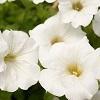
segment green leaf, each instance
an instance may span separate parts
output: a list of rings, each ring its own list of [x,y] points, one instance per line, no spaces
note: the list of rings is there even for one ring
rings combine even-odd
[[[63,96],[58,99],[62,100],[69,100],[64,96]]]
[[[39,83],[37,84],[36,85],[31,87],[31,88],[28,89],[30,90],[24,91],[26,100],[45,100],[43,99],[45,91],[42,87],[41,87]]]
[[[45,100],[59,100],[59,98],[47,92],[46,94],[45,92],[44,99]]]
[[[18,89],[17,91],[12,94],[12,99],[10,100],[25,100],[25,95],[23,91],[24,90]]]
[[[7,92],[3,91],[0,91],[0,100],[11,100],[11,97],[12,93]]]

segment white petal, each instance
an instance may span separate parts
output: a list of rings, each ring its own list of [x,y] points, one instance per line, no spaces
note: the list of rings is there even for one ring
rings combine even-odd
[[[44,0],[47,1],[49,3],[51,3],[57,0]]]
[[[8,46],[6,42],[3,38],[0,32],[0,58],[1,58],[6,55],[6,54],[8,51]]]
[[[84,58],[93,52],[94,52],[94,48],[89,44],[89,39],[88,41],[87,37],[85,37],[79,42],[81,43],[77,44],[77,47],[79,51],[78,54],[79,52],[79,57],[80,59]]]
[[[95,16],[93,22],[92,26],[93,24],[93,29],[96,35],[100,37],[100,26],[99,28],[100,24],[100,11],[98,11],[98,12]]]
[[[80,41],[86,34],[86,33],[82,31],[81,27],[80,27],[76,29],[74,28],[70,25],[68,25],[69,27],[70,28],[66,29],[65,38],[66,45],[67,44],[73,43],[72,44]]]
[[[0,59],[0,72],[4,72],[2,71],[6,70],[7,67],[3,59]]]
[[[100,27],[100,22],[94,20],[92,26],[93,24],[93,29],[96,35],[100,37],[100,29],[99,25]]]
[[[100,0],[91,0],[93,1],[89,0],[83,0],[87,3],[84,3],[90,6],[91,5],[98,6],[96,7],[100,6]]]
[[[18,81],[18,87],[20,87],[22,89],[26,90],[31,86],[37,83],[39,79],[40,73],[40,67],[38,65],[34,64],[26,63],[24,61],[21,61],[17,62],[16,66],[17,64],[16,68],[17,66],[16,70],[17,74],[16,72],[18,78],[19,79],[15,81]]]
[[[36,4],[41,3],[45,0],[34,0],[32,1]]]
[[[24,61],[18,61],[20,62],[13,63],[9,63],[7,64],[7,68],[4,72],[0,73],[0,81],[1,79],[0,83],[0,87],[1,89],[6,91],[13,92],[17,90],[19,88],[26,90],[27,89],[31,86],[37,83],[39,76],[40,69],[39,66],[33,64],[33,65],[28,63],[22,62]]]
[[[1,79],[0,84],[0,89],[3,90],[7,91],[12,92],[16,91],[18,88],[16,78],[17,80],[16,72],[16,70],[13,63],[11,68],[11,65],[9,64],[6,70],[0,73],[0,81]]]
[[[92,96],[88,91],[88,90],[84,88],[81,84],[78,79],[73,76],[71,76],[63,78],[63,82],[62,80],[64,86],[66,89],[66,98],[68,98],[70,100],[80,100],[91,99],[92,97]]]
[[[80,26],[81,25],[85,27],[90,24],[90,23],[93,18],[93,14],[87,14],[86,12],[82,13],[84,12],[80,13],[77,13],[77,14],[72,21],[72,26],[76,28]],[[77,20],[78,20],[78,21],[77,22]]]
[[[62,85],[60,81],[59,72],[53,71],[54,70],[45,69],[43,70],[42,71],[40,76],[40,80],[39,81],[43,88],[47,91],[57,96],[63,96],[64,94],[64,87],[63,89]]]
[[[89,69],[90,71],[90,68],[93,73],[94,71],[94,77],[95,75],[96,79],[100,79],[100,66],[99,68],[100,64],[100,48],[99,48],[96,50],[85,59],[87,60],[83,61],[86,63],[84,63],[87,68],[86,67],[87,71]]]
[[[61,18],[64,23],[70,23],[73,19],[77,13],[75,10],[72,10],[72,5],[70,1],[69,0],[65,1],[64,0],[60,0],[59,3],[59,10],[61,14]]]
[[[26,39],[28,40],[26,41],[21,49],[17,54],[17,56],[16,60],[21,60],[27,62],[34,63],[32,62],[37,63],[38,63],[38,49],[37,45],[33,39],[29,38],[30,39]]]
[[[7,54],[8,50],[8,47],[6,41],[5,42],[2,36],[1,37],[1,32],[0,34],[0,72],[1,72],[6,69],[6,66],[4,62],[4,58],[3,57]]]
[[[5,40],[8,44],[10,51],[14,53],[15,55],[18,51],[19,53],[19,51],[23,46],[25,42],[28,38],[28,35],[25,33],[21,31],[9,31],[7,30],[3,32],[3,36]]]
[[[42,24],[39,25],[35,28],[33,30],[29,31],[30,37],[32,38],[37,42],[39,46],[41,45],[45,45],[49,44],[49,39],[48,34],[46,35],[45,33],[47,32],[44,32],[45,28],[46,27]],[[47,42],[48,43],[45,42],[46,40]],[[49,31],[48,30],[48,32],[49,32]],[[45,35],[44,36],[44,34],[45,34]]]
[[[85,73],[85,69],[84,72],[80,78],[80,81],[81,83],[84,87],[85,88],[87,89],[89,93],[93,96],[98,90],[99,86],[98,88],[98,83],[96,79],[95,78],[94,73],[91,71],[87,71],[87,69]]]

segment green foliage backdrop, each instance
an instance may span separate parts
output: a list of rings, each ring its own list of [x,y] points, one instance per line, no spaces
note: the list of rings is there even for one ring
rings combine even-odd
[[[34,27],[38,24],[42,22],[44,22],[44,20],[53,15],[54,15],[55,12],[56,14],[56,10],[52,8],[51,10],[51,6],[53,5],[45,3],[43,4],[36,5],[31,2],[33,1],[25,0],[17,0],[14,2],[8,2],[2,5],[0,5],[0,28],[1,30],[8,29],[12,29],[26,31],[26,32]]]
[[[53,9],[52,4],[43,3],[43,4],[36,5],[31,2],[33,1],[25,0],[17,0],[13,2],[6,2],[5,4],[1,5],[0,6],[0,30],[2,31],[6,29],[21,30],[27,32],[31,29],[32,29],[37,25],[43,22],[49,17],[55,14],[56,14],[57,10],[55,9]],[[20,89],[13,93],[3,92],[5,91],[0,91],[0,100],[57,100],[53,98],[55,97],[54,96],[48,93],[41,87],[39,83],[34,86],[31,87],[26,91]],[[81,28],[88,33],[87,35],[90,41],[90,44],[95,48],[100,47],[100,38],[97,37],[94,33],[91,27],[91,23],[87,28]],[[66,97],[61,97],[58,99],[63,100],[68,100],[64,98]]]

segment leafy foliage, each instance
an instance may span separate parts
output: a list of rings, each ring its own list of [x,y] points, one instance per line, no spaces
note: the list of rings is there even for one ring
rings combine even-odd
[[[31,2],[33,1],[25,0],[17,0],[14,2],[8,2],[2,5],[0,5],[0,30],[11,29],[20,30],[28,32],[28,30],[32,29],[37,25],[40,23],[46,21],[44,20],[51,16],[55,14],[56,12],[56,10],[52,8],[52,4],[47,4],[47,3],[36,5]]]

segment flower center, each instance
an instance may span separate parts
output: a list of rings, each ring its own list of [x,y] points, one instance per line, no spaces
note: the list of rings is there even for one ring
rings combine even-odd
[[[51,43],[52,45],[59,42],[63,42],[63,41],[62,37],[58,36],[55,36],[51,41]]]
[[[68,71],[71,75],[75,75],[76,77],[80,77],[81,73],[82,75],[82,70],[81,69],[78,65],[77,67],[77,64],[70,64],[68,67]]]
[[[15,61],[16,57],[16,56],[12,54],[9,54],[5,56],[4,59],[5,62],[11,62]]]
[[[79,2],[75,2],[77,3],[73,3],[72,7],[74,10],[81,11],[83,9],[83,5]]]

